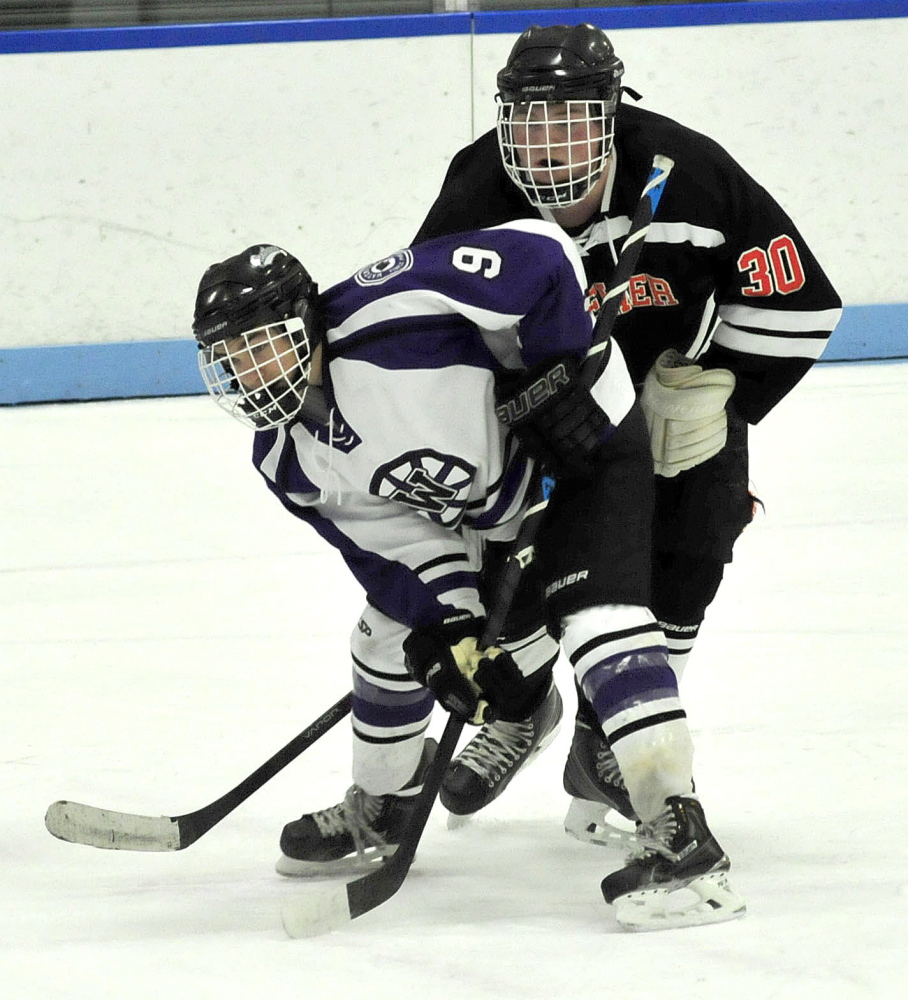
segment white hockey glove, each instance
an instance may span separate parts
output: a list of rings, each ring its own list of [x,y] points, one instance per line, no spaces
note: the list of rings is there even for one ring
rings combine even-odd
[[[646,377],[640,401],[648,426],[656,474],[668,478],[696,466],[717,454],[725,445],[727,437],[727,423],[726,404],[735,387],[735,375],[727,369],[705,369],[671,348],[660,355]]]

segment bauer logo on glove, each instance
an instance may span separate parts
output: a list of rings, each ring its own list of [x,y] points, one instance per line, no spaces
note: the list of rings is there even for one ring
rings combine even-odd
[[[609,431],[609,422],[605,413],[580,380],[580,364],[575,356],[566,355],[557,359],[550,359],[528,371],[499,377],[496,384],[496,414],[503,423],[510,427],[529,453],[557,477],[588,479],[594,474],[598,452]]]
[[[646,377],[640,403],[646,419],[656,474],[669,478],[698,465],[717,454],[725,445],[727,437],[727,421],[726,404],[735,387],[735,375],[727,369],[705,369],[671,348],[660,355]]]

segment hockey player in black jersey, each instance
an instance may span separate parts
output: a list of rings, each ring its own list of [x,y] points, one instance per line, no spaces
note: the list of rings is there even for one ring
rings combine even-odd
[[[603,339],[600,369],[589,387],[577,375],[594,341],[580,256],[569,238],[551,222],[530,219],[433,240],[391,254],[320,294],[301,263],[281,248],[259,244],[210,267],[200,281],[194,323],[203,377],[216,402],[254,430],[253,461],[267,486],[290,513],[306,522],[339,552],[368,597],[351,635],[353,783],[342,802],[285,824],[277,871],[290,876],[341,874],[381,861],[398,847],[435,746],[425,736],[435,700],[471,724],[519,725],[528,718],[550,733],[562,709],[550,677],[559,643],[592,696],[596,725],[611,735],[632,808],[658,835],[656,846],[603,880],[602,891],[621,924],[634,929],[716,922],[743,915],[744,903],[728,885],[729,860],[710,832],[691,786],[692,743],[662,631],[649,608],[653,476],[645,423],[619,346]],[[512,543],[535,492],[530,489],[539,460],[558,477],[523,585],[541,596],[546,621],[528,633],[525,621],[505,622],[498,640],[479,649],[487,612],[490,545]],[[685,905],[666,908],[666,898],[680,888],[689,893]]]
[[[800,380],[820,354],[841,313],[841,301],[793,223],[777,202],[714,141],[672,120],[623,100],[624,68],[605,32],[591,25],[531,27],[519,37],[498,77],[497,127],[454,155],[441,190],[413,244],[439,235],[528,217],[556,221],[582,252],[589,309],[595,313],[609,284],[635,202],[655,153],[667,154],[675,163],[612,334],[625,355],[647,419],[656,474],[656,502],[653,526],[652,608],[665,633],[672,665],[679,680],[707,610],[716,594],[737,538],[752,518],[755,500],[749,491],[747,425],[758,423]],[[600,842],[611,835],[604,817],[612,808],[636,820],[620,770],[583,691],[579,690],[574,738],[564,772],[564,788],[573,797],[565,827],[576,836]],[[495,723],[485,726],[448,770],[441,799],[453,813],[472,813],[497,797],[529,758],[527,743]],[[544,742],[540,720],[527,719],[523,731]]]

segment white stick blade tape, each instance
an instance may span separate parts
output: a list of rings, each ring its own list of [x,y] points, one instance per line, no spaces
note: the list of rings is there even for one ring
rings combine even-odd
[[[69,801],[57,801],[48,808],[45,818],[45,826],[51,834],[61,840],[104,849],[144,851],[175,851],[180,849],[179,825],[170,817],[144,816],[108,810]]]
[[[285,930],[289,937],[296,939],[312,937],[340,928],[351,921],[346,885],[337,886],[319,886],[308,889],[305,895],[286,901],[282,908],[282,919]]]

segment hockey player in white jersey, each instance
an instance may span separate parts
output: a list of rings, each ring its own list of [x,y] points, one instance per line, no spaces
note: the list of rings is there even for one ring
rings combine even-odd
[[[578,252],[558,227],[541,220],[526,220],[425,242],[370,265],[321,294],[300,262],[277,246],[257,245],[208,268],[200,282],[194,321],[203,377],[218,403],[254,430],[253,462],[279,501],[335,547],[367,594],[367,603],[351,633],[353,784],[341,803],[286,824],[277,871],[289,875],[344,873],[378,862],[398,845],[435,746],[425,735],[435,700],[470,724],[539,722],[527,739],[536,745],[557,726],[562,707],[550,675],[561,644],[615,752],[647,849],[602,882],[602,893],[627,927],[677,926],[729,919],[745,912],[728,883],[729,859],[710,832],[692,785],[692,744],[662,632],[649,608],[652,467],[646,428],[621,351],[608,343],[601,375],[589,390],[576,377],[591,343],[592,321],[584,305],[584,275]],[[514,540],[538,460],[558,479],[512,614],[495,646],[477,649],[487,612],[489,547]],[[665,910],[665,897],[683,888],[690,903]]]

